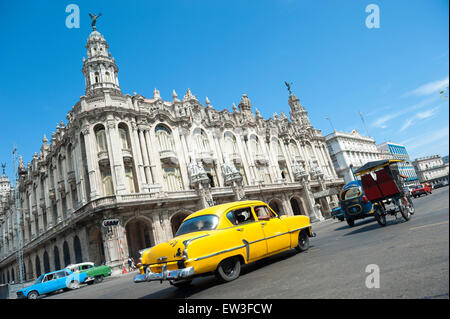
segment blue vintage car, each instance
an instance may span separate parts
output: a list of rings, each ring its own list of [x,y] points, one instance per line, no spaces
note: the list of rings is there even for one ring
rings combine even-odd
[[[374,216],[373,205],[367,198],[364,193],[359,180],[348,182],[342,189],[339,197],[340,201],[340,206],[343,210],[344,216],[349,226],[353,228],[355,220],[369,217]]]
[[[17,291],[17,298],[22,299],[22,298],[35,299],[40,295],[48,294],[56,291],[62,289],[66,290],[69,289],[74,289],[78,287],[80,283],[84,283],[87,277],[87,273],[74,273],[68,269],[64,269],[56,271],[47,273],[42,275],[36,280],[35,284]]]

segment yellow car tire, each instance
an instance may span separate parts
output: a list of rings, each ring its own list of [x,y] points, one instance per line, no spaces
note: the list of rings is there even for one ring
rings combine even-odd
[[[302,252],[308,250],[309,248],[309,239],[308,234],[304,231],[300,231],[299,233],[298,240],[298,244],[295,248],[298,252]]]
[[[235,257],[230,257],[220,262],[219,266],[218,266],[215,274],[218,279],[223,282],[228,282],[236,279],[239,277],[241,268],[241,264],[239,258]]]

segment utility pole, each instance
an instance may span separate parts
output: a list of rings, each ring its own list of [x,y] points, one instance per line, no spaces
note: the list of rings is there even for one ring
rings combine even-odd
[[[335,130],[331,120],[331,117],[329,116],[325,118],[328,119],[333,130],[334,133],[335,131]]]
[[[369,138],[370,136],[370,134],[368,130],[363,117],[362,112],[359,111],[359,114],[361,118],[363,124],[365,128],[366,132]]]
[[[19,281],[23,286],[24,280],[24,270],[23,253],[23,249],[22,230],[20,222],[20,216],[22,215],[22,211],[19,207],[19,201],[18,180],[19,180],[18,176],[18,172],[15,165],[16,163],[16,155],[17,149],[15,145],[12,152],[13,164],[13,172],[15,180],[14,187],[14,205],[16,218],[17,236],[18,249],[17,250],[17,258],[19,270]]]

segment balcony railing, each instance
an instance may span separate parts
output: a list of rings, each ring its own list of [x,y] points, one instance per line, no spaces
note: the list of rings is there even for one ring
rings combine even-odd
[[[263,165],[267,165],[269,162],[268,158],[265,156],[261,154],[256,154],[255,157],[256,164]]]
[[[165,150],[159,152],[160,156],[160,160],[164,163],[168,165],[178,165],[178,159],[176,153],[172,150]]]

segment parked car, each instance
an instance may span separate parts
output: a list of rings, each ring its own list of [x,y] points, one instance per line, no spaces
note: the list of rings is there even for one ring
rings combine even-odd
[[[56,271],[47,273],[39,276],[34,285],[21,289],[16,292],[18,298],[36,299],[38,296],[55,292],[61,289],[65,290],[78,288],[80,283],[84,283],[87,277],[86,273],[74,273],[68,269],[64,269]]]
[[[419,197],[424,194],[427,195],[432,193],[431,187],[430,185],[425,183],[426,184],[421,184],[417,185],[411,190],[411,194],[414,198]]]
[[[443,181],[439,181],[441,182],[438,182],[433,185],[433,189],[435,189],[440,188],[445,186],[444,182]]]
[[[341,207],[337,207],[333,209],[332,208],[331,215],[333,218],[334,219],[336,218],[340,220],[340,221],[344,221],[345,219],[344,213]]]
[[[236,279],[240,274],[241,264],[246,264],[294,248],[299,252],[309,249],[309,237],[315,236],[311,229],[309,217],[301,215],[294,216],[278,215],[265,203],[261,201],[238,201],[209,207],[189,215],[182,223],[173,239],[150,248],[143,251],[140,273],[133,278],[135,283],[150,281],[162,281],[166,280],[177,287],[188,286],[194,277],[214,273],[218,279],[225,282]]]
[[[65,267],[75,273],[80,273],[78,272],[86,273],[87,275],[86,283],[89,284],[97,283],[103,281],[104,278],[111,275],[111,267],[104,265],[98,266],[91,262],[82,262],[84,263],[74,264]]]

